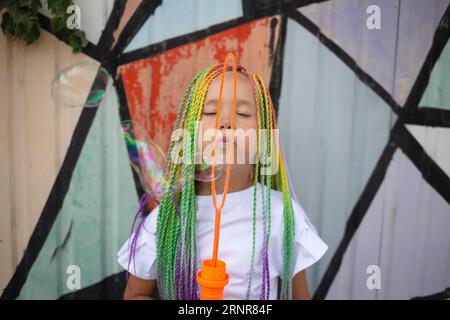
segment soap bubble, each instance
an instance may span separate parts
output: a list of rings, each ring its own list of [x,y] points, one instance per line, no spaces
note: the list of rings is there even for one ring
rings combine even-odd
[[[212,175],[212,165],[204,161],[200,164],[195,165],[195,173],[194,177],[196,181],[205,182],[211,182],[212,180],[216,180],[215,181],[221,177],[223,173],[226,168],[223,164],[216,164],[214,168],[214,178]]]
[[[165,161],[166,156],[161,147],[150,138],[146,129],[141,125],[129,120],[121,122],[121,131],[124,137],[128,153],[131,166],[139,178],[140,183],[143,189],[159,202],[165,187],[167,187],[169,182],[166,178],[165,173]],[[212,173],[212,165],[205,162],[195,165],[194,180],[201,182],[210,182],[213,180]],[[175,180],[173,183],[174,190],[180,190],[182,182],[182,168],[180,165],[175,175]],[[214,180],[219,179],[223,174],[227,165],[219,164],[215,166]]]
[[[163,151],[149,136],[145,128],[138,124],[133,124],[131,120],[122,122],[121,127],[121,131],[124,136],[129,156],[129,159],[132,167],[139,177],[142,186],[146,192],[152,195],[158,200],[161,198],[163,187],[166,183],[164,175],[165,155]]]
[[[109,78],[109,74],[104,68],[93,62],[80,62],[63,70],[56,75],[52,82],[52,97],[58,105],[69,107],[98,107],[103,100],[106,94]]]

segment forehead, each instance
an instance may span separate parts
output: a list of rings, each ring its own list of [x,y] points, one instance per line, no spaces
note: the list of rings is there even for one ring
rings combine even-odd
[[[253,94],[252,87],[248,78],[244,75],[238,72],[236,84],[237,84],[237,98],[246,98],[248,99],[253,98]],[[233,72],[226,72],[224,77],[223,94],[224,99],[229,97],[232,98],[233,92],[233,87],[234,81]],[[220,91],[220,83],[221,75],[211,81],[207,94],[206,99],[218,98]]]

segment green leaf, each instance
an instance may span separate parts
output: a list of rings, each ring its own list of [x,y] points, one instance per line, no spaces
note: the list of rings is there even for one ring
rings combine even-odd
[[[68,39],[69,45],[71,45],[73,47],[80,47],[81,45],[81,41],[78,35],[75,32],[70,34]]]
[[[33,0],[21,0],[20,2],[20,6],[23,7],[25,7],[32,8],[32,4]]]
[[[68,42],[71,47],[72,47],[74,52],[79,52],[83,48],[87,46],[88,42],[85,35],[84,31],[78,30],[71,32],[68,38]]]
[[[27,34],[26,38],[24,40],[26,41],[27,45],[29,45],[38,39],[40,35],[40,29],[39,25],[34,24],[30,30]]]
[[[54,10],[56,11],[58,10],[60,1],[58,0],[48,0],[47,2],[47,6],[49,10],[53,12]]]
[[[10,12],[4,12],[2,16],[2,21],[1,26],[2,30],[5,34],[8,33],[13,36],[15,36],[15,27],[14,22],[12,18],[9,13]]]
[[[52,17],[51,20],[51,25],[52,29],[54,32],[58,32],[64,29],[65,27],[65,21],[63,18],[59,17]]]
[[[76,31],[80,33],[81,45],[83,48],[87,46],[89,42],[88,41],[86,37],[85,32],[81,30],[78,30]]]
[[[33,16],[36,16],[36,18],[39,11],[42,7],[42,4],[40,0],[32,0],[31,10],[33,14]]]
[[[16,11],[18,9],[18,5],[17,1],[11,0],[4,0],[2,1],[0,0],[1,1],[0,5],[0,9],[6,8],[11,12]]]
[[[52,14],[59,16],[64,15],[64,14],[66,11],[68,6],[72,4],[72,0],[68,1],[64,0],[48,0],[47,4]]]
[[[28,33],[33,25],[33,21],[32,20],[28,14],[24,9],[19,9],[16,13],[14,18],[15,26],[15,33],[19,35],[21,34]]]
[[[0,13],[2,18],[0,26],[3,32],[23,40],[29,45],[38,39],[40,35],[40,25],[38,17],[39,10],[43,7],[41,0],[0,0]],[[69,30],[66,24],[68,17],[67,8],[73,4],[73,0],[47,0],[47,6],[52,15],[50,21],[53,32],[64,32],[67,36],[67,40],[74,52],[79,52],[84,47],[88,46],[88,41],[84,32],[80,30]]]

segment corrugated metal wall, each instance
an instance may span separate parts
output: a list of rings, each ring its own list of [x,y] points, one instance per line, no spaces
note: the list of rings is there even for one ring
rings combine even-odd
[[[73,108],[57,105],[51,95],[52,81],[57,74],[64,69],[82,62],[101,64],[83,53],[73,54],[69,46],[42,29],[39,41],[28,47],[21,41],[14,41],[0,32],[0,119],[1,123],[0,146],[0,201],[1,205],[0,222],[0,287],[5,288],[23,259],[25,250],[48,201],[52,189],[57,190],[55,182],[67,153],[76,126],[83,108]],[[82,26],[91,42],[97,43],[112,10],[113,0],[106,1],[74,1],[81,7]],[[57,298],[65,292],[61,289],[46,290],[44,284],[50,279],[43,273],[40,281],[36,281],[34,292],[23,297],[44,298]],[[63,281],[66,277],[66,266],[62,266],[57,272]],[[62,225],[54,229],[64,234],[68,225]],[[131,12],[124,14],[124,22],[134,13],[131,7]],[[88,82],[85,94],[87,98],[91,86]],[[48,272],[54,272],[47,261]]]
[[[450,285],[450,214],[448,181],[441,185],[429,170],[429,165],[420,162],[426,157],[437,163],[444,180],[449,178],[450,146],[448,123],[443,128],[404,124],[398,116],[401,108],[439,108],[448,111],[449,100],[445,98],[449,91],[448,78],[449,44],[443,49],[432,71],[429,86],[420,88],[417,84],[427,69],[420,69],[438,39],[432,38],[437,28],[442,26],[441,20],[450,1],[341,1],[337,0],[303,7],[288,24],[279,117],[281,135],[285,142],[291,174],[299,198],[331,248],[320,262],[310,269],[309,278],[314,289],[319,286],[317,297],[332,299],[405,299],[441,292]],[[371,30],[365,26],[368,5],[379,5],[381,16],[381,30]],[[368,289],[369,268],[374,265],[379,267],[381,289]],[[316,24],[320,38],[306,29],[305,17]],[[422,90],[426,91],[423,98],[414,105],[412,97]],[[411,145],[416,143],[418,149],[411,153]]]
[[[1,81],[0,91],[1,109],[1,183],[0,201],[1,205],[0,224],[1,231],[0,254],[0,283],[2,287],[6,286],[20,261],[44,206],[67,151],[74,129],[81,112],[81,108],[65,108],[56,106],[51,96],[51,86],[53,78],[58,71],[80,61],[94,61],[83,54],[76,55],[72,54],[70,48],[44,31],[37,43],[30,47],[19,41],[12,41],[0,33],[1,65],[0,69]]]
[[[74,1],[81,6],[82,25],[91,44],[90,49],[74,56],[66,44],[43,30],[38,42],[29,47],[0,35],[0,263],[0,284],[5,298],[120,298],[124,276],[114,258],[118,247],[126,239],[137,204],[138,194],[119,129],[120,121],[129,118],[144,122],[152,137],[164,146],[167,142],[175,113],[186,84],[201,67],[222,60],[226,51],[235,50],[240,63],[253,72],[261,74],[270,87],[278,112],[280,131],[294,188],[301,203],[329,247],[325,256],[307,271],[311,290],[318,299],[407,299],[439,292],[450,286],[450,103],[450,85],[449,0],[342,0],[324,1],[297,8],[302,2],[285,0],[286,6],[267,0],[247,1],[174,1],[86,1]],[[51,97],[51,81],[58,71],[78,61],[95,61],[117,75],[108,83],[108,94],[98,109],[65,108],[55,104]],[[366,25],[368,5],[377,5],[381,11],[381,30],[369,30]],[[67,268],[72,264],[81,268],[81,290],[67,288]],[[379,266],[381,289],[369,289],[367,267]]]

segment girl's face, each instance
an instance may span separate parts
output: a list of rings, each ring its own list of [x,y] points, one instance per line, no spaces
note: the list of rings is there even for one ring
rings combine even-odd
[[[234,83],[233,72],[225,72],[224,81],[218,125],[218,130],[223,134],[218,136],[217,145],[219,149],[215,150],[222,150],[223,163],[227,162],[230,143],[233,156],[233,163],[247,164],[255,157],[256,151],[257,123],[257,112],[252,87],[248,78],[240,73],[237,73],[236,106],[235,121],[235,137],[233,142],[231,138],[229,130],[227,135],[227,129],[231,129],[232,120]],[[220,91],[220,76],[217,76],[210,84],[205,100],[201,117],[201,126],[203,137],[199,137],[204,154],[208,147],[212,150],[214,138],[210,133],[214,132],[218,102]]]

